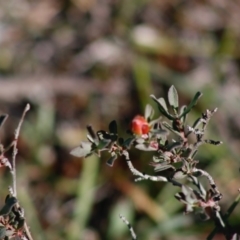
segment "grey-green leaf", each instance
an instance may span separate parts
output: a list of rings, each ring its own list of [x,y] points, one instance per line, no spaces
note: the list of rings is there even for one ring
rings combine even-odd
[[[125,140],[124,141],[122,145],[123,147],[129,149],[133,143],[135,139],[135,137],[131,137]]]
[[[11,197],[7,198],[4,206],[3,207],[0,211],[0,216],[8,215],[11,211],[13,207],[17,202],[17,199],[14,197]]]
[[[166,163],[161,163],[163,164],[157,164],[157,165],[154,169],[154,171],[159,172],[159,171],[163,171],[169,169],[174,169],[174,167],[173,166]]]
[[[153,118],[154,114],[154,110],[152,106],[149,104],[147,104],[145,110],[145,116],[144,114],[145,118],[146,119],[149,121]]]
[[[162,114],[168,118],[168,119],[172,120],[176,119],[170,114],[169,114],[165,100],[162,98],[157,99],[154,95],[150,95],[150,96],[157,104],[159,110]]]
[[[106,164],[111,167],[113,166],[114,162],[117,158],[117,156],[118,155],[114,154],[107,160]]]
[[[164,110],[168,113],[168,109],[164,98],[159,98],[158,101]]]
[[[176,88],[172,85],[169,90],[168,93],[168,99],[170,106],[171,106],[176,109],[179,107],[178,93],[177,92]]]
[[[173,177],[176,179],[182,179],[186,177],[187,175],[180,170],[178,172],[177,170]]]
[[[140,144],[136,144],[135,148],[143,151],[156,151],[157,149],[153,147],[146,145],[148,144],[141,143]]]
[[[23,228],[25,221],[25,219],[23,218],[19,218],[21,219],[18,219],[17,225],[17,229],[19,229]]]
[[[111,141],[106,139],[101,139],[103,140],[100,140],[97,146],[98,149],[101,150],[105,149],[109,144]]]
[[[202,94],[201,92],[197,92],[191,102],[180,116],[180,118],[186,115],[196,104],[198,100],[202,95]]]
[[[84,157],[90,154],[92,150],[92,143],[84,141],[79,144],[81,145],[75,148],[70,151],[70,154],[77,157]]]
[[[181,133],[180,133],[172,128],[167,122],[164,122],[162,123],[164,127],[165,127],[170,131],[176,134],[180,137],[182,138],[182,137]]]
[[[4,239],[6,235],[6,228],[2,226],[0,228],[0,239]]]
[[[185,106],[184,104],[180,109],[179,115],[183,117],[180,118],[180,119],[184,124],[186,120],[186,115],[184,115],[182,116],[182,115],[187,108],[186,104]]]
[[[109,129],[110,133],[118,134],[117,133],[117,124],[115,120],[114,120],[112,121],[111,121],[109,125]]]

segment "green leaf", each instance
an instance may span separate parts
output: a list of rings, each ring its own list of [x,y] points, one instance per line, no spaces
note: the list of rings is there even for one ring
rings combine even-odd
[[[122,145],[124,147],[128,149],[130,148],[133,143],[135,139],[135,137],[131,137],[131,138],[126,139]]]
[[[168,113],[168,109],[164,98],[159,98],[158,101],[159,103],[166,112]]]
[[[153,156],[153,162],[157,163],[163,160],[162,158],[157,156]]]
[[[112,121],[111,121],[109,125],[109,129],[110,133],[118,134],[117,133],[117,124],[115,120],[114,120]]]
[[[87,140],[88,138],[89,142],[92,142],[93,144],[94,140],[91,135],[87,134]]]
[[[118,137],[118,143],[121,147],[124,143],[124,140],[121,136],[119,139]]]
[[[166,163],[160,163],[162,164],[157,164],[155,168],[154,167],[154,171],[159,172],[159,171],[163,171],[172,168],[170,169],[174,169],[174,167],[173,166]]]
[[[0,228],[0,239],[4,239],[6,235],[6,228],[2,226]]]
[[[19,218],[21,219],[18,219],[17,225],[17,229],[22,229],[24,225],[25,221],[25,219],[23,218]]]
[[[179,107],[178,94],[176,88],[172,85],[169,90],[168,93],[168,99],[170,106],[171,106],[175,109],[177,109]]]
[[[165,100],[162,98],[157,99],[154,95],[150,95],[150,96],[157,104],[159,110],[162,114],[168,118],[168,119],[173,120],[176,118],[174,117],[170,114],[169,114]]]
[[[106,164],[111,167],[113,166],[114,162],[117,158],[117,156],[115,153],[111,155],[113,156],[109,157],[111,158],[107,160]]]
[[[159,137],[162,136],[167,136],[169,132],[167,130],[163,129],[151,129],[151,131],[150,132],[155,135]]]
[[[6,229],[6,236],[4,240],[8,240],[12,239],[12,238],[14,234],[15,230],[11,229]]]
[[[5,204],[1,210],[0,211],[0,216],[8,215],[11,211],[13,207],[17,202],[17,199],[14,197],[8,197],[7,199],[6,197]]]
[[[197,177],[193,176],[189,176],[189,180],[193,182],[193,184],[197,186],[203,196],[205,197],[207,193],[206,192],[206,191],[202,185],[199,181]]]
[[[182,179],[186,177],[187,175],[180,170],[176,172],[173,177],[176,179]]]
[[[201,92],[197,92],[191,102],[180,116],[180,118],[186,115],[196,104],[198,100],[202,95],[202,94]]]
[[[170,151],[171,151],[177,148],[181,148],[182,146],[182,142],[178,141],[177,142],[173,142],[167,145],[167,150]]]
[[[92,149],[92,143],[84,141],[79,144],[81,145],[75,148],[70,151],[70,154],[77,157],[85,157],[91,153]]]
[[[182,185],[182,192],[185,196],[185,201],[191,205],[195,203],[194,202],[196,201],[196,196],[195,196],[190,188],[184,185]]]
[[[152,106],[149,104],[147,104],[145,110],[145,114],[144,115],[146,120],[147,118],[147,121],[149,121],[153,118],[154,114],[154,110]]]
[[[186,104],[185,106],[184,104],[180,109],[179,115],[181,116],[187,108]],[[181,122],[185,123],[186,119],[186,115],[183,115],[180,119]]]
[[[167,122],[164,122],[162,123],[164,127],[165,127],[170,131],[176,134],[182,138],[182,137],[181,133],[180,133],[172,128]]]
[[[101,140],[100,140],[97,146],[98,149],[100,150],[104,149],[108,146],[111,141],[109,140],[103,139]]]
[[[186,205],[186,209],[185,212],[186,214],[192,212],[193,210],[193,208],[192,203],[190,203]]]
[[[118,137],[118,134],[116,133],[109,133],[103,130],[99,130],[101,131],[97,131],[98,138],[101,140],[111,140],[113,142],[117,141]],[[113,126],[112,127],[113,129]]]
[[[201,118],[196,119],[192,126],[193,129],[197,128],[200,123],[201,125],[201,119],[203,118],[199,117]]]
[[[144,151],[156,151],[157,149],[148,145],[143,143],[138,143],[140,144],[136,144],[135,147],[137,149]]]
[[[88,125],[87,128],[88,133],[89,133],[88,137],[91,142],[93,142],[97,140],[97,137],[91,125]]]

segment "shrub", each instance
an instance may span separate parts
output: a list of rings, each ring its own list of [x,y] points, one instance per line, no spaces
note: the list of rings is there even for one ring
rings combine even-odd
[[[194,123],[190,125],[186,123],[187,116],[203,94],[197,92],[188,106],[179,106],[178,93],[174,86],[171,86],[168,92],[168,105],[164,98],[156,98],[153,94],[151,97],[157,105],[160,116],[154,119],[154,109],[149,105],[146,106],[144,116],[137,115],[132,121],[131,126],[131,136],[125,139],[118,136],[117,125],[116,121],[112,121],[109,125],[109,131],[102,130],[95,132],[91,126],[87,126],[88,133],[87,136],[88,141],[84,141],[77,147],[72,150],[71,154],[78,157],[87,157],[93,154],[100,156],[102,151],[106,151],[110,154],[107,164],[112,167],[119,155],[124,157],[129,169],[136,178],[135,182],[146,180],[169,183],[173,186],[179,188],[179,192],[174,197],[185,205],[185,213],[193,212],[197,214],[201,213],[206,219],[210,219],[215,223],[215,227],[206,239],[212,239],[217,232],[221,232],[227,239],[237,239],[240,237],[232,229],[228,222],[229,217],[238,203],[240,198],[239,194],[236,199],[224,215],[221,211],[220,202],[222,195],[212,176],[206,171],[198,167],[198,162],[195,158],[199,148],[202,144],[212,144],[218,146],[223,142],[205,138],[205,132],[210,119],[218,109],[206,110]],[[154,169],[157,175],[148,175],[136,169],[133,164],[129,152],[130,148],[135,148],[141,151],[152,151],[154,154],[152,159],[149,159],[149,163]],[[120,218],[128,225],[133,239],[137,237],[128,221],[120,214]],[[201,176],[207,178],[208,186],[206,187],[201,184]],[[176,138],[170,139],[169,133],[173,134]],[[164,122],[163,117],[168,120]],[[194,141],[190,136],[194,136]],[[183,179],[186,181],[182,184]]]

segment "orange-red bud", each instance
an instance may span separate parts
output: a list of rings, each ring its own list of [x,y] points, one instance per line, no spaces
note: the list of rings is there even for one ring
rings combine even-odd
[[[132,121],[131,126],[131,130],[134,134],[139,135],[147,134],[150,130],[150,128],[149,124],[145,118],[143,116],[137,115],[137,117],[136,115]]]

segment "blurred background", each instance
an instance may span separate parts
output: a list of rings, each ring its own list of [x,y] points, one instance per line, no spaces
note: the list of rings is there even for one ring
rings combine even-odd
[[[114,119],[118,122],[119,134],[125,136],[132,118],[137,114],[143,114],[146,103],[154,104],[148,96],[153,93],[158,97],[166,97],[168,89],[173,83],[178,90],[181,104],[187,104],[198,90],[204,95],[188,119],[189,125],[206,110],[218,107],[218,111],[209,124],[207,136],[224,142],[220,147],[202,145],[196,158],[200,161],[199,165],[211,173],[223,194],[221,205],[224,212],[236,197],[239,185],[240,87],[240,44],[240,1],[214,0],[160,0],[41,0],[0,0],[0,112],[9,114],[9,118],[1,130],[1,141],[6,147],[13,139],[15,130],[26,103],[31,103],[31,111],[27,113],[19,138],[17,162],[18,196],[35,239],[123,240],[131,238],[127,227],[117,215],[122,214],[131,222],[139,238],[143,240],[205,239],[214,227],[211,221],[201,221],[195,214],[183,215],[183,205],[174,198],[174,194],[180,190],[169,184],[157,183],[148,181],[135,183],[123,159],[118,159],[112,168],[105,164],[107,157],[105,153],[101,158],[91,157],[85,160],[70,156],[69,151],[86,138],[86,125],[91,124],[95,130],[103,129],[107,130],[109,122]],[[132,149],[131,158],[136,168],[153,175],[153,169],[148,166],[149,155]],[[1,169],[0,201],[2,205],[12,179],[7,169]],[[238,206],[229,220],[234,226],[239,227],[240,213]],[[7,156],[11,159],[11,152],[6,152]],[[216,239],[222,239],[221,235],[216,235]]]

